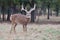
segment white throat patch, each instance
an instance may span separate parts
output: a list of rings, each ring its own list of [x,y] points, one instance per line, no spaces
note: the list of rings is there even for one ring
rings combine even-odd
[[[26,14],[27,19],[28,18],[31,18],[31,14]]]

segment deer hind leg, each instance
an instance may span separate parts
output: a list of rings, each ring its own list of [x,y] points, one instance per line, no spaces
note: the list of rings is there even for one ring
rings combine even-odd
[[[12,26],[10,32],[10,33],[14,32],[12,33],[16,33],[15,28],[17,24],[18,23],[12,23]]]
[[[27,25],[23,25],[23,31],[26,32],[27,32]]]

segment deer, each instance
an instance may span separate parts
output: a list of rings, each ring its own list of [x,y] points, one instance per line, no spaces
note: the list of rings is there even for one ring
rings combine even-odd
[[[22,13],[17,14],[13,14],[10,16],[10,20],[12,25],[10,32],[11,34],[12,30],[15,34],[16,33],[15,29],[18,23],[22,25],[23,25],[23,32],[27,32],[27,25],[31,20],[31,13],[34,9],[35,11],[36,5],[35,3],[33,8],[32,8],[28,11],[25,9],[24,8],[22,3],[22,5],[21,8],[22,6],[21,11],[23,10],[26,12],[26,15],[20,14]]]

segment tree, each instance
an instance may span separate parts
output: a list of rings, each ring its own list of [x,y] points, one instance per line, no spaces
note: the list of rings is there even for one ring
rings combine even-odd
[[[60,5],[56,4],[56,16],[58,16],[59,12],[59,6]]]
[[[55,4],[56,6],[56,16],[60,15],[59,14],[59,10],[60,4],[60,0],[57,0]]]
[[[6,3],[2,2],[2,11],[1,9],[3,16],[3,22],[4,20],[4,14],[5,8],[5,4]]]
[[[49,12],[50,4],[49,1],[47,7],[48,5],[48,14],[47,19],[49,19]]]
[[[35,13],[34,12],[35,10],[31,12],[31,22],[35,22]],[[31,7],[33,7],[33,6],[36,2],[37,1],[33,0],[31,2]]]

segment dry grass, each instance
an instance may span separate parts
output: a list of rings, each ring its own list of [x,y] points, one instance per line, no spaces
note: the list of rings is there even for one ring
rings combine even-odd
[[[41,25],[33,23],[32,24],[28,24],[28,26],[26,27],[28,27],[27,31],[28,29],[27,33],[24,33],[22,27],[22,25],[18,24],[16,28],[16,34],[12,34],[14,33],[10,34],[9,32],[11,27],[11,24],[7,23],[4,23],[0,24],[0,40],[60,40],[60,25],[58,24],[59,25],[54,24],[56,25],[48,24],[43,24]]]

